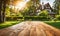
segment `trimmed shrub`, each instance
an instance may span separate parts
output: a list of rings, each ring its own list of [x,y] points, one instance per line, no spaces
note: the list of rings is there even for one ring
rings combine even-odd
[[[9,21],[21,20],[24,18],[22,17],[6,17],[6,20]]]
[[[35,16],[33,17],[24,17],[24,20],[32,20],[35,21],[33,20],[42,21],[48,21],[50,19],[45,16]]]
[[[56,15],[56,19],[59,20],[60,20],[60,15]]]

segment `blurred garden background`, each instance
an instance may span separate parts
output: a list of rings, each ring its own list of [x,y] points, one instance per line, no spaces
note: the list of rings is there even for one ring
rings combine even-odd
[[[14,25],[19,23],[23,21],[41,21],[47,23],[48,23],[48,24],[60,29],[60,0],[52,0],[54,1],[50,0],[0,0],[0,29]]]

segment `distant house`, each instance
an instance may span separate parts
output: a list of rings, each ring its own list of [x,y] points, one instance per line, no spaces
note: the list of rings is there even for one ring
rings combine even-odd
[[[44,5],[44,10],[45,8],[48,12],[52,12],[52,10],[53,10],[49,3],[48,3]]]
[[[53,11],[53,10],[49,3],[44,4],[43,2],[42,5],[41,3],[38,9],[39,10],[44,11],[42,10],[47,10],[49,14],[49,15],[54,16],[55,14]]]
[[[45,9],[49,11],[49,12],[52,11],[52,8],[49,3],[45,4],[44,3],[40,4],[41,5],[37,8],[39,9],[42,10],[46,10]]]
[[[55,13],[54,13],[52,8],[49,3],[48,3],[44,5],[44,10],[45,8],[48,12],[50,16],[51,15],[53,17],[55,17]]]
[[[42,5],[41,3],[39,9],[41,10],[45,10],[45,9],[49,11],[47,12],[51,12],[52,10],[52,8],[49,3],[44,4],[43,2]]]

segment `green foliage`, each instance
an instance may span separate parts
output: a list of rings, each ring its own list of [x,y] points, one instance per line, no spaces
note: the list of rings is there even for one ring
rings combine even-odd
[[[60,21],[46,21],[45,23],[49,24],[50,25],[59,29],[60,29]]]
[[[6,12],[5,10],[6,13],[6,16],[10,16],[10,9],[8,5],[6,8]]]
[[[24,20],[28,20],[37,21],[48,21],[50,19],[44,16],[34,16],[28,17],[30,16],[26,17],[28,16],[24,17]]]
[[[9,21],[22,21],[23,19],[23,17],[19,17],[15,16],[16,17],[6,17],[6,20]]]
[[[58,13],[56,14],[60,14],[59,12],[60,8],[60,0],[55,0],[54,4],[54,8],[55,10],[54,11]]]
[[[60,15],[56,15],[56,19],[59,20],[60,20]]]
[[[40,12],[39,16],[48,16],[48,11],[46,10],[44,10]]]
[[[20,23],[20,21],[7,21],[3,23],[0,23],[0,29],[1,29],[14,25]]]
[[[39,3],[41,2],[39,0],[37,1],[37,0],[34,1],[33,0],[31,0],[27,3],[27,9],[24,10],[24,12],[22,13],[23,14],[23,16],[35,16],[36,15],[36,12],[37,11],[36,8],[38,8],[39,7]],[[28,10],[27,9],[28,9]]]

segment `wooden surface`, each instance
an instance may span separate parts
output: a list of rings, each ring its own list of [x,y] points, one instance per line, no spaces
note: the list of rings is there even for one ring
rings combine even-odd
[[[53,27],[42,22],[38,21],[26,21],[21,23],[20,23],[16,25],[3,29],[0,29],[0,36],[60,36],[60,30]]]

